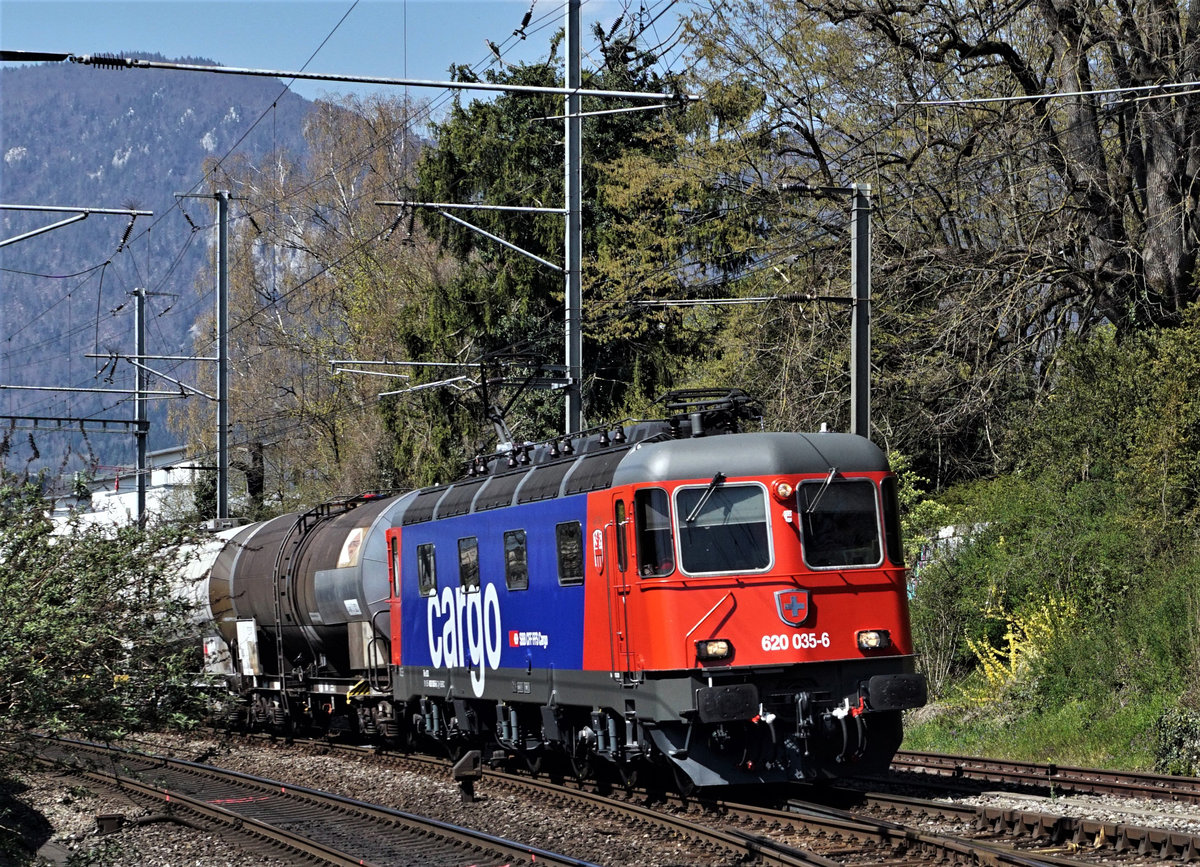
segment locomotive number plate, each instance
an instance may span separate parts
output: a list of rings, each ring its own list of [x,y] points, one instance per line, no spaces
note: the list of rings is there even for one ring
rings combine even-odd
[[[768,634],[761,637],[762,650],[769,652],[789,650],[814,649],[818,647],[829,648],[830,644],[829,634],[825,632],[818,634],[811,632]]]

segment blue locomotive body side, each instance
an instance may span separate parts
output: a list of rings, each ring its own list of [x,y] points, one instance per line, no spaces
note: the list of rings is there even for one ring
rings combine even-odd
[[[402,664],[434,668],[470,668],[473,684],[481,695],[487,671],[499,668],[579,670],[583,662],[584,592],[582,572],[561,576],[559,534],[585,539],[587,496],[577,495],[404,527],[401,544]],[[432,554],[437,585],[423,587],[417,576],[428,575],[428,557]],[[523,545],[506,550],[506,534],[523,533]],[[509,564],[523,550],[522,562],[510,571]],[[472,559],[477,564],[478,586],[472,574]]]

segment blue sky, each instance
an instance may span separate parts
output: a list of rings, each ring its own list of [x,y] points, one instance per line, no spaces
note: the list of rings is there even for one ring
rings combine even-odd
[[[226,66],[378,77],[447,80],[450,64],[486,65],[492,57],[488,40],[500,47],[506,61],[533,61],[547,56],[550,38],[563,22],[562,0],[536,0],[525,41],[513,35],[530,6],[530,0],[189,0],[0,0],[0,48],[80,54],[155,52],[170,57],[206,57]],[[641,0],[583,0],[585,34],[592,19],[610,23],[628,6],[637,11]],[[370,87],[307,81],[295,83],[294,90],[307,98],[353,90],[364,94]],[[643,5],[661,12],[668,0],[647,0]],[[395,96],[399,88],[387,88]]]

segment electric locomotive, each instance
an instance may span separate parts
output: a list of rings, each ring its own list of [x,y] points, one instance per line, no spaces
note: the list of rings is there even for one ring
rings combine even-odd
[[[685,392],[672,396],[673,418],[526,447],[474,462],[466,479],[393,497],[345,500],[234,531],[212,564],[208,594],[218,632],[205,646],[214,670],[225,670],[238,697],[229,721],[289,731],[299,726],[333,734],[373,735],[406,747],[438,745],[453,755],[479,748],[492,763],[521,762],[537,769],[624,782],[648,773],[680,788],[811,780],[885,768],[901,741],[901,711],[925,704],[925,680],[914,669],[894,477],[882,452],[866,439],[848,434],[736,432],[749,400],[739,393]]]

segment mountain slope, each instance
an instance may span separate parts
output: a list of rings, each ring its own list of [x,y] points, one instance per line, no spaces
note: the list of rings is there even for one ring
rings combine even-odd
[[[190,354],[189,330],[212,297],[198,294],[194,286],[215,240],[212,199],[176,199],[176,193],[210,194],[202,169],[205,160],[240,154],[254,161],[275,148],[297,153],[304,151],[303,125],[310,103],[273,79],[166,70],[108,70],[63,63],[0,68],[0,204],[153,210],[155,216],[138,218],[124,245],[128,217],[98,215],[0,248],[0,385],[132,388],[133,367],[120,364],[110,384],[96,374],[102,362],[85,358],[86,353],[134,352],[133,288],[149,289],[148,354]],[[5,441],[8,466],[29,461],[34,450],[42,454],[31,466],[69,467],[96,452],[102,464],[130,462],[133,452],[132,437],[103,437],[65,443],[66,434],[39,434],[39,448],[4,416],[32,416],[130,418],[133,406],[125,395],[0,389],[0,424],[10,432]],[[0,211],[0,239],[7,240],[69,217],[66,213],[5,210]],[[164,402],[159,401],[152,419],[151,450],[172,444],[162,424]],[[182,58],[183,63],[212,64],[204,59]],[[159,55],[133,54],[161,61]],[[186,381],[186,369],[174,374]]]

